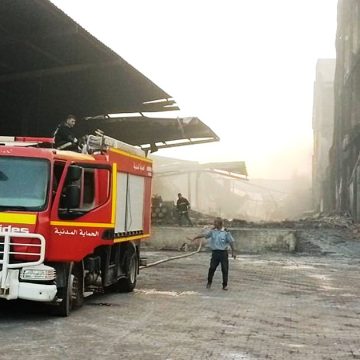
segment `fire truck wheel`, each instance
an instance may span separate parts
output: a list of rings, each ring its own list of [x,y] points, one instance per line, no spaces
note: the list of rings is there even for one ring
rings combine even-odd
[[[83,290],[83,272],[80,266],[77,266],[73,268],[71,276],[72,277],[71,306],[73,308],[77,308],[82,306],[84,301]]]
[[[82,277],[81,278],[82,271],[76,266],[71,266],[67,272],[65,282],[66,286],[58,288],[58,298],[62,299],[58,306],[54,307],[54,311],[55,315],[65,317],[69,316],[71,309],[82,306],[84,298],[83,299]],[[70,268],[72,269],[70,274]]]
[[[66,280],[65,282],[66,286],[62,287],[59,287],[57,293],[57,297],[62,300],[58,305],[53,308],[53,311],[54,315],[59,316],[67,317],[70,313],[71,309],[71,290],[72,284],[71,275],[70,277],[68,273],[66,276]]]
[[[133,250],[128,250],[125,254],[125,261],[124,268],[126,275],[127,276],[123,278],[118,281],[118,291],[121,292],[132,292],[134,289],[136,285],[138,268],[138,258],[136,252]]]

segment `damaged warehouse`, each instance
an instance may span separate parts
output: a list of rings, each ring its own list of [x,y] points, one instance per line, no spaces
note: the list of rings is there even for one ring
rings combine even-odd
[[[327,212],[331,210],[330,191],[330,183],[329,178],[330,174],[329,159],[329,151],[332,145],[333,139],[334,117],[334,85],[335,59],[321,59],[317,61],[316,70],[316,77],[314,87],[313,114],[312,124],[313,126],[313,147],[312,170],[312,188],[313,208],[315,212]]]
[[[360,125],[359,121],[360,115],[360,28],[360,5],[358,1],[338,1],[338,25],[336,39],[336,51],[337,55],[334,88],[334,99],[335,103],[334,116],[334,134],[333,143],[330,153],[330,190],[329,195],[332,209],[339,213],[349,213],[357,223],[360,219]]]

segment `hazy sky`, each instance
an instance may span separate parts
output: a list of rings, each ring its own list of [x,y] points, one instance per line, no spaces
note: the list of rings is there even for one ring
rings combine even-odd
[[[313,85],[317,58],[335,58],[336,8],[338,0],[151,0],[53,0],[55,4],[94,35],[177,100],[184,116],[197,116],[214,130],[221,138],[220,143],[192,146],[158,151],[159,155],[202,161],[227,161],[246,160],[250,177],[288,178],[295,174],[311,174]]]

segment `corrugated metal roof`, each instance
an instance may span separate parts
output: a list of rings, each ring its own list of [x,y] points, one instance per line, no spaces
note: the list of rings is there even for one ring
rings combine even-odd
[[[121,140],[129,144],[140,146],[144,149],[155,149],[199,143],[211,142],[219,140],[218,136],[205,124],[198,117],[168,118],[141,116],[135,117],[113,117],[109,118],[99,117],[78,122],[77,131],[79,136],[94,133],[98,128],[107,135]]]
[[[14,135],[50,135],[59,121],[63,120],[66,114],[73,113],[80,117],[114,113],[163,111],[177,108],[171,96],[134,68],[118,55],[99,41],[49,1],[45,0],[0,0],[0,133]],[[166,99],[162,102],[153,102],[160,99]]]

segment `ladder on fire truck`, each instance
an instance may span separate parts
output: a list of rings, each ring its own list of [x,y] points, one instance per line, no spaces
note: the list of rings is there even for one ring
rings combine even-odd
[[[86,143],[83,147],[83,151],[82,152],[90,154],[96,152],[106,152],[109,148],[113,148],[127,152],[135,155],[145,157],[145,151],[132,145],[126,143],[106,135],[100,130],[96,130],[95,133],[97,135],[87,135]]]

